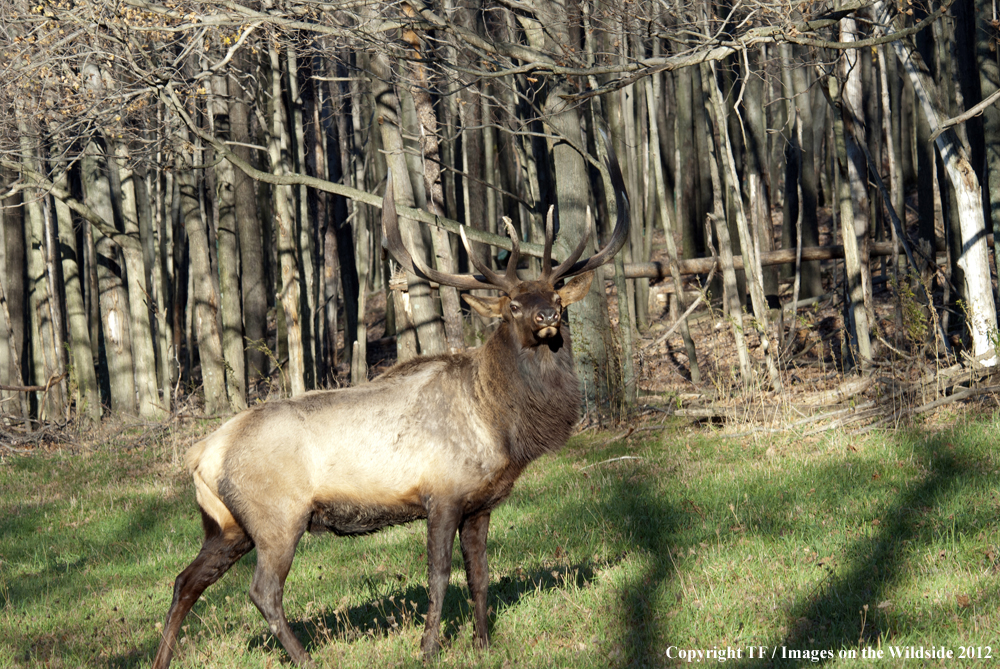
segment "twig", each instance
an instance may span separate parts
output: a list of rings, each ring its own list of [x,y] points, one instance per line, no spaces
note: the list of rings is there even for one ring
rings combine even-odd
[[[579,471],[584,471],[590,468],[605,464],[611,463],[619,461],[632,460],[643,460],[643,458],[636,456],[622,456],[613,458],[589,465],[581,468]]]
[[[602,447],[606,446],[612,442],[627,438],[635,431],[635,427],[630,427],[627,431],[614,437],[609,438],[602,443]]]
[[[9,445],[6,443],[0,443],[0,448],[7,452],[11,454],[18,455],[24,455],[30,453],[30,449],[23,448],[19,448]],[[0,433],[7,437],[6,433],[0,432]]]
[[[855,412],[857,407],[850,407],[829,412],[806,417],[783,427],[775,428],[755,428],[743,432],[732,434],[723,434],[728,438],[740,438],[762,433],[769,434],[775,434],[790,431],[808,424],[815,423],[841,415],[845,413]]]
[[[654,342],[640,349],[644,351],[659,345],[672,335],[675,331],[695,309],[704,300],[705,292],[701,290],[698,297],[685,311],[669,329]],[[707,279],[703,285],[709,285],[717,268],[713,266],[709,274]]]
[[[849,424],[870,418],[877,414],[879,410],[874,401],[870,401],[856,407],[852,411],[853,415],[837,420],[826,426],[812,430],[803,434],[803,436],[809,436],[832,430],[837,429]]]
[[[882,419],[853,433],[854,434],[862,434],[879,427],[888,422],[897,420],[903,417],[925,413],[934,409],[979,395],[999,391],[1000,385],[994,385],[977,388],[968,388],[945,397],[929,402],[917,407],[904,409]]]
[[[7,431],[0,429],[0,438],[7,442],[4,447],[12,453],[26,453],[30,451],[16,448],[16,445],[23,444],[38,444],[47,436],[53,440],[65,443],[72,443],[73,440],[67,435],[64,429],[67,424],[51,424],[47,423],[41,425],[37,430],[20,434]]]

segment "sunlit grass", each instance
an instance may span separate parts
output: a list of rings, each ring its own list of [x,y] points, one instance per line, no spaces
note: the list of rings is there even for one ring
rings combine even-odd
[[[1000,458],[994,445],[1000,419],[984,417],[941,430],[914,430],[856,438],[836,433],[808,439],[790,435],[744,442],[679,427],[622,442],[605,433],[575,438],[561,453],[534,463],[493,517],[489,539],[493,646],[486,654],[475,649],[460,553],[456,550],[443,627],[447,642],[437,664],[446,667],[546,667],[671,666],[678,649],[741,649],[738,666],[814,664],[807,659],[780,661],[781,648],[840,655],[881,649],[886,657],[867,664],[891,666],[903,661],[887,659],[889,646],[992,647],[993,662],[1000,657],[1000,535]],[[149,667],[175,577],[199,550],[201,530],[190,484],[169,437],[154,447],[126,450],[117,444],[97,444],[86,452],[4,457],[0,469],[0,667]],[[424,666],[417,652],[426,604],[425,525],[417,523],[354,539],[307,535],[301,543],[286,588],[286,611],[294,629],[321,666]],[[288,658],[246,596],[255,557],[252,552],[205,595],[185,622],[176,667],[262,667],[287,665]],[[779,649],[773,661],[747,658],[749,646]]]

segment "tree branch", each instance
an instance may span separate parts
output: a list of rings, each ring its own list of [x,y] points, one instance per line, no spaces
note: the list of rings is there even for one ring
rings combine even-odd
[[[1000,88],[998,90],[965,112],[941,122],[938,129],[933,133],[929,139],[930,142],[934,142],[937,138],[941,134],[951,127],[967,121],[972,118],[981,114],[990,106],[1000,100]]]
[[[380,209],[382,204],[382,198],[372,193],[307,175],[296,173],[277,175],[257,169],[231,151],[226,144],[197,125],[187,112],[169,82],[160,89],[162,99],[177,113],[192,132],[209,144],[232,164],[253,179],[276,185],[303,185],[370,205]],[[454,234],[459,234],[463,224],[445,217],[433,215],[426,211],[397,204],[398,212],[406,217],[439,227]],[[466,236],[471,240],[512,251],[510,239],[464,225]],[[544,253],[541,245],[521,241],[521,253],[541,258]]]
[[[101,233],[122,247],[142,251],[140,240],[136,237],[119,231],[96,212],[85,204],[78,201],[67,191],[59,187],[39,173],[18,162],[2,159],[0,165],[22,174],[30,180],[34,186],[44,190],[63,202],[79,215],[89,222]]]

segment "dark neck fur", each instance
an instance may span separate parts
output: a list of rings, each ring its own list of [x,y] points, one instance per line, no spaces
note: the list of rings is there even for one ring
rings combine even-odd
[[[581,399],[578,381],[575,374],[568,328],[564,324],[560,329],[561,340],[530,347],[521,347],[508,324],[504,321],[477,354],[478,361],[475,383],[475,392],[485,418],[497,431],[496,435],[506,447],[511,461],[521,467],[547,452],[558,449],[567,441],[578,418]]]

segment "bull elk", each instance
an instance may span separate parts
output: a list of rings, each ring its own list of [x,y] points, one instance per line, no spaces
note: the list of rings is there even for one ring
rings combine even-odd
[[[591,232],[589,212],[584,237],[569,257],[552,268],[553,222],[548,215],[541,274],[536,280],[521,280],[516,273],[519,252],[517,236],[511,235],[513,249],[504,274],[495,273],[472,253],[463,230],[462,239],[480,276],[444,274],[411,257],[399,233],[391,176],[384,194],[382,223],[389,250],[402,267],[429,280],[459,289],[498,289],[500,297],[463,297],[482,316],[503,320],[479,350],[413,359],[396,366],[368,385],[309,393],[289,399],[269,402],[237,415],[186,453],[186,464],[193,477],[205,534],[200,553],[177,578],[153,669],[168,668],[182,621],[203,591],[253,548],[258,550],[249,596],[296,664],[312,665],[310,656],[288,626],[282,603],[283,588],[299,540],[306,531],[356,535],[427,518],[428,608],[420,647],[427,657],[437,652],[443,599],[449,582],[454,535],[458,531],[472,600],[476,643],[487,645],[487,534],[491,510],[506,498],[522,470],[535,458],[561,447],[568,440],[579,413],[581,398],[562,310],[588,293],[595,269],[612,259],[627,239],[630,207],[617,160],[605,136],[618,216],[609,244],[588,259],[580,260]],[[574,276],[560,288],[556,282]]]

